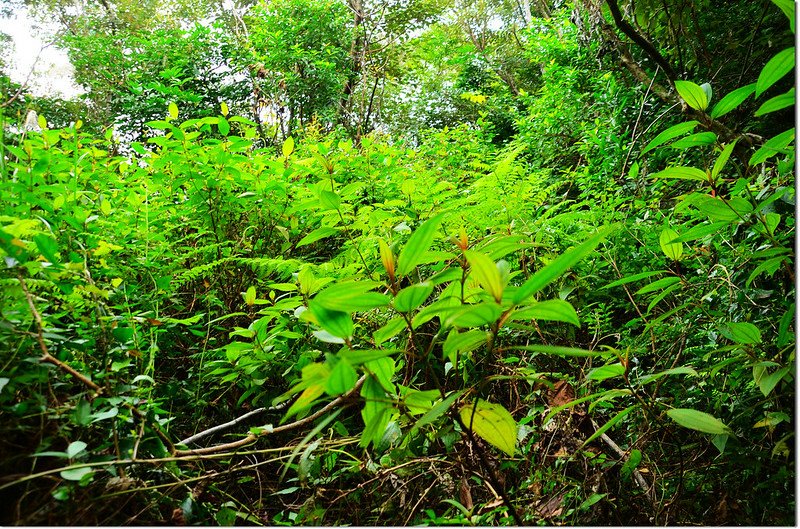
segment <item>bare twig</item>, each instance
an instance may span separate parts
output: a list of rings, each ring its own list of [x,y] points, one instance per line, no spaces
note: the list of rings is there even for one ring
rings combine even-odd
[[[233,450],[251,443],[255,441],[260,437],[275,433],[292,430],[306,425],[342,404],[349,405],[348,400],[359,391],[367,376],[363,375],[351,390],[335,399],[325,406],[316,412],[300,420],[281,426],[264,428],[257,434],[251,432],[245,437],[237,441],[199,449],[179,450],[175,451],[174,455],[178,456],[191,455],[199,455],[210,454],[222,451]]]
[[[280,410],[288,406],[291,402],[287,401],[276,406],[270,407],[262,407],[251,411],[241,416],[226,423],[221,424],[195,434],[177,442],[180,445],[187,445],[214,433],[228,429],[250,418],[261,414],[267,412]]]

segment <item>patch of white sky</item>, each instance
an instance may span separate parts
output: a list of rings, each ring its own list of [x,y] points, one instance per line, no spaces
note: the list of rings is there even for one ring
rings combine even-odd
[[[0,18],[0,31],[9,35],[12,39],[10,55],[7,59],[9,75],[14,82],[27,84],[30,91],[36,96],[57,97],[71,100],[84,92],[74,81],[72,66],[65,51],[57,48],[52,42],[58,26],[53,22],[34,20],[26,7],[22,6],[15,9],[9,18]]]

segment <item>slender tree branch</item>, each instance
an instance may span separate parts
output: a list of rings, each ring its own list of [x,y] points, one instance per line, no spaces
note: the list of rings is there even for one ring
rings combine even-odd
[[[44,339],[44,326],[42,318],[36,307],[32,296],[21,273],[19,273],[18,279],[26,298],[28,305],[37,324],[37,331],[36,338],[42,353],[39,361],[53,364],[61,370],[72,375],[82,383],[94,391],[96,396],[102,394],[103,388],[84,375],[65,363],[50,354]],[[161,430],[159,425],[155,422],[148,420],[146,414],[132,404],[127,402],[123,401],[123,405],[138,417],[143,420],[149,422],[152,429],[164,443],[171,455],[175,455],[175,449],[174,445],[166,434]]]
[[[616,26],[635,43],[655,62],[663,69],[671,84],[679,78],[672,66],[654,46],[640,34],[623,18],[616,0],[606,0]]]
[[[232,442],[200,449],[178,450],[173,454],[177,456],[194,455],[201,455],[210,454],[222,451],[233,450],[249,444],[255,441],[260,437],[275,433],[292,430],[304,426],[308,424],[342,404],[349,405],[349,401],[351,397],[358,393],[366,378],[364,374],[351,390],[335,399],[325,406],[316,412],[300,420],[284,425],[276,427],[267,427],[257,434],[251,432],[245,437],[237,441]]]

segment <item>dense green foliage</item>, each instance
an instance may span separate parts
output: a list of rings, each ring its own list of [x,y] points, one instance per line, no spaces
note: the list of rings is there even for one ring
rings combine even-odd
[[[0,496],[5,502],[4,524],[433,525],[586,524],[591,525],[794,524],[795,248],[793,3],[782,0],[711,5],[707,2],[408,2],[368,5],[359,1],[276,0],[218,16],[214,25],[169,26],[175,19],[123,1],[70,20],[64,42],[87,94],[83,105],[35,98],[3,78],[0,129]],[[726,50],[747,45],[747,58],[731,61]],[[199,22],[178,3],[173,17]]]

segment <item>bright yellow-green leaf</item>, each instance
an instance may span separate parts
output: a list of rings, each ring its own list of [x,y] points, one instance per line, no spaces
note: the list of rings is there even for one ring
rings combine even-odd
[[[722,334],[733,341],[739,344],[757,344],[761,343],[762,339],[760,330],[754,325],[748,322],[733,322],[725,325],[720,328]]]
[[[731,429],[718,419],[707,413],[692,409],[682,408],[675,408],[677,409],[668,410],[667,414],[670,418],[681,426],[702,432],[717,435],[724,434],[733,435]]]
[[[716,119],[730,112],[735,109],[740,105],[751,95],[756,91],[756,83],[750,83],[731,92],[721,99],[714,107],[711,113],[711,117]]]
[[[408,241],[399,255],[397,272],[400,277],[404,276],[410,272],[421,260],[430,247],[434,239],[437,230],[444,218],[444,214],[441,213],[428,220],[418,227],[410,237]]]
[[[427,281],[419,284],[411,285],[401,290],[394,299],[394,307],[399,312],[408,312],[417,308],[429,297],[433,290],[433,285]]]
[[[111,281],[112,286],[115,288],[119,287],[119,285],[124,281],[120,278],[113,278]]]
[[[169,114],[172,119],[176,119],[177,118],[179,113],[177,105],[173,102],[170,102],[168,106],[168,110]]]
[[[707,181],[708,179],[706,173],[699,169],[692,167],[677,166],[673,167],[669,167],[661,171],[650,175],[654,178],[670,178],[703,181]]]
[[[355,386],[358,376],[355,370],[349,361],[345,358],[340,357],[340,359],[332,369],[330,375],[326,381],[325,390],[329,395],[334,396],[342,394],[350,390]]]
[[[679,242],[671,242],[679,236],[674,230],[667,228],[662,231],[660,235],[659,242],[663,253],[670,259],[677,261],[683,256],[683,245]]]
[[[251,306],[255,303],[256,299],[256,289],[254,286],[250,286],[245,293],[244,296],[245,303],[249,306]]]
[[[668,141],[686,133],[694,129],[699,122],[694,120],[672,126],[658,134],[655,138],[648,143],[640,154],[644,154]]]
[[[329,310],[340,311],[348,313],[367,310],[387,305],[390,301],[389,297],[383,294],[368,291],[381,284],[373,281],[347,281],[334,284],[319,293],[312,301],[312,306],[317,305]]]
[[[591,253],[617,226],[613,225],[602,228],[585,241],[572,249],[568,250],[542,269],[538,271],[517,290],[512,301],[517,304],[522,302],[555,280],[570,268]]]
[[[282,146],[282,153],[283,157],[288,159],[290,155],[294,152],[295,143],[292,137],[290,135],[284,142]]]
[[[708,107],[709,99],[707,93],[702,87],[692,82],[679,80],[675,82],[675,87],[681,97],[686,103],[687,105],[696,110],[704,111]]]
[[[46,118],[42,115],[38,115],[37,118],[37,123],[42,130],[48,129],[47,128],[47,122]]]
[[[760,95],[792,70],[795,64],[795,48],[792,46],[781,51],[768,61],[762,70],[756,83],[756,98]]]
[[[580,320],[573,306],[567,301],[558,299],[554,299],[535,303],[529,306],[520,308],[511,315],[511,321],[530,320],[560,321],[580,326]]]
[[[228,106],[225,102],[221,102],[220,109],[221,107],[221,113],[222,115],[227,117],[228,113],[229,115],[229,110]]]
[[[494,262],[487,256],[479,252],[465,249],[464,254],[471,267],[471,272],[473,276],[484,289],[499,303],[502,298],[503,288],[503,284],[500,272]]]
[[[107,200],[103,200],[100,205],[100,210],[103,215],[106,216],[110,215],[112,211],[111,203]]]
[[[496,303],[488,302],[465,306],[448,314],[445,318],[445,326],[468,327],[476,327],[494,322],[498,319],[502,312],[501,308]]]
[[[393,278],[395,275],[395,263],[394,256],[391,249],[387,243],[383,239],[379,239],[379,245],[380,255],[382,263],[389,277]]]
[[[476,434],[489,443],[510,456],[514,457],[517,434],[517,424],[509,412],[501,405],[479,399],[476,403],[466,405],[459,410],[459,414],[464,424]]]
[[[738,138],[732,142],[726,145],[717,159],[712,169],[711,175],[713,180],[716,180],[718,176],[724,167],[728,160],[738,140]]]

